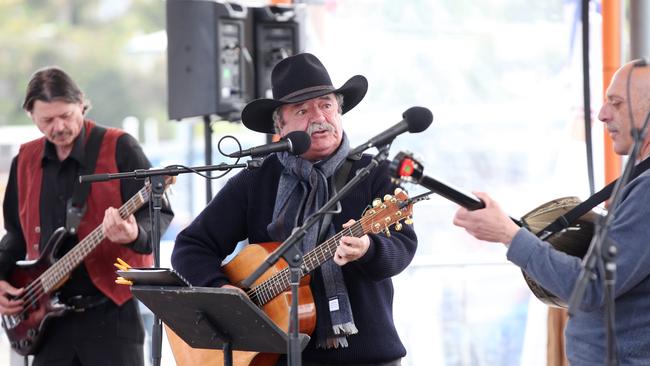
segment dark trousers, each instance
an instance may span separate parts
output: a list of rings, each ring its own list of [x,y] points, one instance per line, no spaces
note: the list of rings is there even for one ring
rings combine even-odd
[[[368,363],[353,364],[349,366],[400,366],[401,364],[401,359],[390,361],[386,362]],[[332,364],[320,363],[315,363],[307,361],[303,361],[305,362],[302,362],[302,366],[333,366]]]
[[[349,364],[345,364],[345,366],[401,366],[401,358],[392,361],[382,362],[363,363]],[[337,364],[322,363],[307,361],[302,361],[302,366],[341,366]],[[286,357],[283,355],[275,366],[287,366],[288,364]]]
[[[70,312],[62,317],[55,318],[49,322],[45,329],[43,342],[34,359],[32,366],[144,366],[143,348],[144,332],[140,315],[136,302],[132,299],[119,307],[111,301],[82,312]]]

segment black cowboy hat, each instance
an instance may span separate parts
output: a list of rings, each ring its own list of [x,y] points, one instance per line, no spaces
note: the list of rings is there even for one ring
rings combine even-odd
[[[333,86],[328,73],[323,64],[314,55],[307,53],[302,53],[297,55],[288,57],[280,61],[272,70],[271,79],[273,99],[259,99],[252,101],[245,106],[242,112],[242,122],[247,128],[259,132],[273,134],[275,133],[273,125],[272,114],[275,109],[281,105],[300,102],[332,93],[342,94],[344,99],[342,114],[354,108],[362,100],[366,93],[368,85],[366,78],[360,74],[352,77],[341,87],[337,89]]]

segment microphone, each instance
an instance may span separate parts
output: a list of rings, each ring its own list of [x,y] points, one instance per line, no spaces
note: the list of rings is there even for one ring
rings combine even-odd
[[[255,147],[238,152],[232,153],[226,156],[238,158],[248,156],[258,156],[267,155],[274,152],[278,152],[287,151],[294,155],[300,155],[306,152],[309,148],[311,144],[310,136],[305,131],[293,131],[279,141]]]
[[[392,177],[402,181],[418,184],[463,207],[469,210],[475,210],[485,208],[484,202],[474,195],[463,191],[462,190],[442,181],[430,177],[423,174],[424,169],[421,163],[415,159],[411,153],[407,152],[399,152],[389,165],[389,171]]]
[[[356,155],[372,147],[385,145],[391,142],[397,136],[407,131],[411,133],[416,133],[421,132],[428,128],[432,122],[433,118],[433,114],[429,109],[422,107],[411,107],[402,114],[403,120],[376,136],[372,138],[365,143],[352,150],[349,155]]]

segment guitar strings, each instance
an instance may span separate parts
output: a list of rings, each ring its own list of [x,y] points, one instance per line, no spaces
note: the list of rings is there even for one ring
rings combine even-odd
[[[56,263],[58,267],[63,266],[63,271],[57,269],[53,266],[44,271],[38,278],[25,287],[25,292],[15,299],[24,301],[23,309],[19,313],[8,316],[14,319],[23,317],[30,307],[34,307],[39,299],[48,292],[45,288],[50,289],[59,283],[65,274],[77,266],[86,255],[96,247],[95,242],[98,246],[105,238],[100,226],[98,226],[78,245],[75,246]],[[146,186],[141,190],[118,209],[121,217],[125,218],[138,209],[148,200],[149,186]],[[48,279],[54,277],[54,281]],[[74,259],[78,259],[76,264]]]
[[[259,285],[249,290],[247,294],[258,306],[262,306],[274,298],[280,293],[284,291],[289,287],[290,273],[289,268],[284,268]],[[323,244],[316,247],[314,251],[306,254],[303,260],[305,262],[312,262],[314,256],[324,253],[324,249],[328,249],[330,255],[334,255],[332,251],[340,244],[338,244],[343,235],[343,230],[324,242]],[[346,230],[353,236],[360,237],[364,234],[363,225],[369,221],[375,220],[376,214],[363,217]],[[317,256],[316,261],[317,265],[323,264],[318,261]],[[323,260],[328,259],[323,255]],[[302,276],[307,275],[304,272]]]
[[[288,288],[290,279],[290,272],[289,268],[285,268],[280,271],[275,273],[267,280],[263,283],[255,287],[248,292],[249,297],[260,306],[266,303]],[[332,255],[332,250],[337,246],[340,239],[343,235],[343,230],[324,242],[323,244],[316,247],[314,251],[307,254],[304,259],[304,262],[311,261],[312,256],[323,252],[326,247]],[[346,230],[355,237],[359,237],[363,235],[362,225],[364,218],[357,222]],[[307,274],[304,272],[301,277]]]

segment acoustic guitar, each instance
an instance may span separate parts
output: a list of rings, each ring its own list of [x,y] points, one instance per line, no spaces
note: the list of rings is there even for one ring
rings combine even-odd
[[[26,289],[17,299],[24,301],[24,308],[20,313],[9,315],[2,315],[2,326],[5,330],[11,346],[18,354],[23,355],[35,354],[47,325],[52,318],[61,316],[69,311],[68,307],[58,301],[55,291],[63,285],[77,266],[79,266],[88,255],[104,241],[105,237],[101,225],[96,228],[62,257],[57,260],[55,254],[68,235],[66,228],[58,228],[49,239],[40,257],[35,260],[17,262],[16,266],[10,274],[8,281],[13,287]],[[124,219],[134,213],[150,199],[151,187],[148,183],[118,209],[120,216]],[[165,181],[165,188],[174,181],[174,177],[168,177]]]
[[[402,228],[401,220],[411,224],[412,206],[417,200],[409,200],[406,193],[398,188],[395,192],[395,196],[385,195],[383,202],[379,199],[373,200],[373,207],[366,210],[361,219],[349,227],[342,230],[304,255],[301,270],[301,280],[299,290],[299,328],[301,333],[312,334],[316,324],[316,309],[309,286],[311,272],[333,257],[342,236],[360,237],[368,233],[377,234],[383,232],[390,237],[389,229],[393,224],[398,232]],[[288,331],[291,299],[289,267],[281,260],[263,274],[246,293],[253,302],[277,325],[283,330]],[[255,271],[271,252],[282,243],[271,242],[260,244],[248,244],[229,262],[221,268],[226,275],[231,283],[238,284]],[[168,327],[166,327],[169,342],[177,364],[181,366],[220,366],[224,364],[222,350],[195,349],[189,346]],[[280,355],[267,353],[233,351],[233,366],[249,366],[275,365]]]
[[[591,211],[570,223],[566,228],[558,232],[548,232],[543,230],[558,218],[563,216],[581,202],[577,197],[563,197],[547,202],[524,215],[521,220],[511,219],[520,226],[524,227],[551,244],[556,249],[570,255],[582,258],[586,254],[594,233],[595,223],[602,214]],[[484,203],[476,197],[433,178],[423,175],[423,165],[414,158],[412,154],[407,152],[399,152],[391,163],[389,170],[394,179],[419,184],[455,203],[469,210],[474,210],[486,207]],[[555,295],[542,287],[522,271],[523,276],[528,286],[535,296],[544,303],[552,307],[566,308],[567,304]]]

